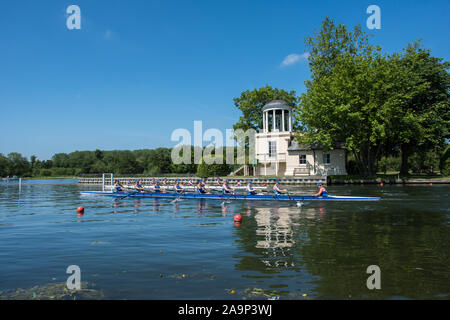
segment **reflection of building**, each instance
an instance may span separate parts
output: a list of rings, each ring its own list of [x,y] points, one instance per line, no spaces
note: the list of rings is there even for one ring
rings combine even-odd
[[[300,175],[346,175],[345,162],[345,150],[342,144],[336,145],[333,150],[326,151],[320,146],[311,146],[299,145],[294,139],[294,134],[292,124],[292,111],[288,104],[282,100],[274,100],[265,105],[263,109],[263,128],[255,137],[255,151],[258,164],[256,170],[257,175],[285,175],[289,176]]]
[[[260,236],[264,236],[264,239],[258,239],[256,246],[258,248],[283,248],[292,247],[294,243],[293,236],[293,232],[291,228],[292,222],[291,220],[292,208],[288,207],[284,208],[258,208],[255,217],[258,227],[255,233]],[[298,210],[296,210],[297,214]]]

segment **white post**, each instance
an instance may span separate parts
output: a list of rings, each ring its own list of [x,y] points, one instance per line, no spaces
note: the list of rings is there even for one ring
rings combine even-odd
[[[104,193],[105,189],[105,175],[103,172],[102,177],[102,190]]]
[[[275,132],[276,128],[276,117],[275,108],[273,111],[273,120],[272,118],[273,126],[273,132]]]
[[[285,115],[284,117],[285,112],[286,111],[282,110],[282,130],[284,133],[285,129]]]
[[[19,193],[21,190],[21,178],[19,178]]]
[[[265,116],[265,112],[263,112],[263,132],[266,132],[266,125]]]
[[[290,111],[288,111],[289,113],[289,131],[292,131],[292,116]]]

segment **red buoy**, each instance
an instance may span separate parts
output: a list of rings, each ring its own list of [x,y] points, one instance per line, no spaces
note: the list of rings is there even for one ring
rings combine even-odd
[[[234,216],[234,221],[237,222],[241,222],[242,220],[242,216],[239,214],[238,214]]]
[[[428,184],[431,186],[434,184],[430,183]]]
[[[383,181],[382,183],[381,181],[380,186],[383,187],[384,185]]]
[[[77,208],[77,214],[84,214],[84,207],[81,206]]]

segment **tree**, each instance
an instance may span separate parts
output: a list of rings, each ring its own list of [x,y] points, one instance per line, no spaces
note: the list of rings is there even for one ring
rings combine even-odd
[[[425,157],[425,153],[438,149],[443,150],[446,138],[449,138],[450,108],[449,90],[450,82],[450,77],[447,70],[450,66],[450,62],[443,62],[443,59],[431,56],[430,50],[423,48],[419,41],[407,45],[402,54],[394,55],[389,62],[393,64],[395,89],[391,98],[394,102],[390,110],[391,114],[392,129],[390,138],[392,143],[400,147],[402,156],[401,173],[408,174],[408,157],[418,149],[422,153],[421,157]]]
[[[442,175],[446,176],[450,174],[450,145],[447,145],[447,146],[440,159],[439,167]]]
[[[419,43],[408,45],[403,54],[386,55],[381,52],[381,47],[369,45],[368,37],[358,26],[349,32],[344,24],[336,26],[328,17],[323,23],[322,30],[306,40],[310,50],[309,61],[313,79],[306,81],[307,92],[301,96],[296,119],[301,122],[301,133],[297,138],[300,142],[312,145],[321,145],[331,150],[337,142],[344,142],[348,151],[352,152],[360,173],[370,176],[376,172],[377,162],[382,156],[392,155],[401,150],[402,158],[402,173],[408,173],[408,156],[415,150],[426,152],[437,149],[441,150],[448,135],[449,113],[449,84],[448,63],[431,56],[429,50],[421,49]]]
[[[361,30],[360,26],[355,27],[353,31],[348,31],[345,25],[334,25],[333,21],[327,18],[323,23],[321,31],[305,40],[310,49],[309,61],[312,74],[312,80],[306,81],[307,92],[301,96],[300,103],[296,116],[301,123],[301,134],[296,137],[302,143],[322,146],[326,149],[332,149],[339,142],[344,142],[347,149],[352,152],[361,173],[368,175],[374,174],[376,170],[376,160],[379,156],[381,142],[386,139],[384,110],[380,106],[380,100],[387,88],[385,84],[386,78],[389,74],[385,57],[381,53],[381,48],[368,45],[368,36]]]
[[[4,155],[0,153],[0,177],[4,177],[8,175],[9,173],[9,166],[10,164],[8,158],[4,156]]]
[[[19,153],[13,152],[9,154],[8,155],[8,159],[10,163],[9,167],[9,171],[8,175],[14,175],[21,176],[30,174],[30,169],[31,167],[29,161]]]

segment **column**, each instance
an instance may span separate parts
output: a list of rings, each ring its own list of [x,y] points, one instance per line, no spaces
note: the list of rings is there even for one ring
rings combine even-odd
[[[282,130],[283,132],[286,131],[285,128],[285,118],[284,113],[285,115],[285,110],[282,110]]]
[[[275,131],[276,127],[276,112],[274,108],[273,113],[273,120],[272,118],[273,126],[273,131]]]
[[[292,131],[292,116],[290,111],[288,111],[289,115],[289,131]]]
[[[268,113],[266,112],[264,112],[264,116],[265,128],[264,132],[267,133],[268,131]]]

